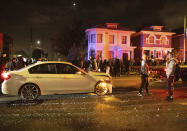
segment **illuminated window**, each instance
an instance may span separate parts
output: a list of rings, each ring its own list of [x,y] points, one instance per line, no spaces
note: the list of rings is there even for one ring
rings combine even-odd
[[[97,34],[97,43],[102,43],[103,35],[101,34]]]
[[[109,51],[109,59],[115,58],[114,57],[114,52],[113,51]]]
[[[109,35],[109,42],[110,44],[114,44],[114,35]]]
[[[91,34],[91,43],[96,43],[96,34]]]
[[[166,39],[165,37],[161,37],[161,44],[167,44]]]
[[[149,44],[154,44],[154,36],[150,36],[149,39]]]
[[[123,44],[127,44],[127,36],[122,36],[121,39],[121,43]]]

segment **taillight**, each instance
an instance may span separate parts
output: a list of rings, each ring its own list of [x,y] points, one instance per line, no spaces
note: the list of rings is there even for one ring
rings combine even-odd
[[[3,80],[7,80],[11,78],[11,77],[7,72],[3,72],[1,75],[1,77]]]

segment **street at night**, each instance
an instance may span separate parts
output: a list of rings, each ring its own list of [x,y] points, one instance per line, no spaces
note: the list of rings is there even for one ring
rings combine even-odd
[[[53,95],[49,96],[42,96],[38,101],[24,102],[15,97],[7,96],[0,96],[0,124],[1,122],[0,130],[4,131],[9,130],[27,130],[31,131],[40,130],[50,131],[51,130],[55,131],[60,130],[66,131],[81,130],[99,131],[103,130],[120,131],[177,131],[185,131],[187,128],[187,83],[180,81],[175,83],[174,100],[173,102],[169,102],[164,99],[167,95],[166,82],[158,80],[150,82],[149,88],[150,90],[150,97],[145,94],[141,97],[136,95],[140,84],[140,75],[130,75],[129,77],[125,76],[113,78],[113,93],[105,96],[98,96],[94,93],[84,94]]]
[[[3,0],[0,5],[0,131],[187,131],[187,7],[187,0],[29,0]]]

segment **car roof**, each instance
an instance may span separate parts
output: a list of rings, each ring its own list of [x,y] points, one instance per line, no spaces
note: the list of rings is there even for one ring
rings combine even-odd
[[[19,71],[23,70],[28,69],[37,65],[49,63],[61,63],[65,64],[74,65],[72,63],[63,61],[37,61],[37,62],[27,66],[18,70],[15,71]]]
[[[72,66],[72,63],[63,61],[37,61],[37,64],[48,63],[58,63],[71,64]]]

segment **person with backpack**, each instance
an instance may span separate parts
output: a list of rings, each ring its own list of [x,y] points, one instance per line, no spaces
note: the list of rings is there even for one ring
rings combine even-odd
[[[167,82],[168,96],[167,95],[166,100],[171,101],[173,101],[173,94],[174,86],[173,88],[175,77],[176,63],[176,61],[173,57],[173,53],[169,52],[168,53],[167,55],[168,59],[166,63],[166,72]]]

